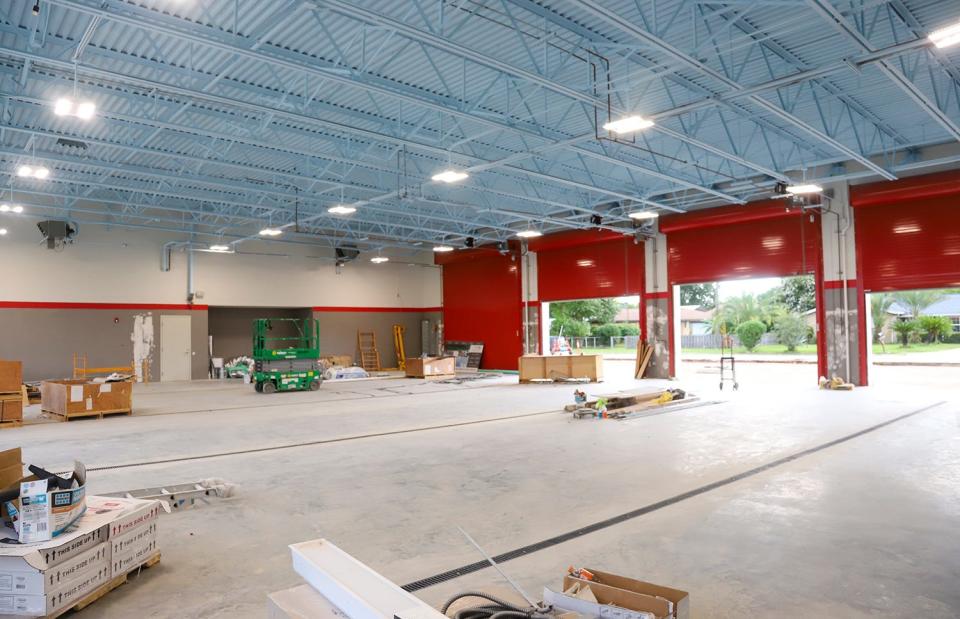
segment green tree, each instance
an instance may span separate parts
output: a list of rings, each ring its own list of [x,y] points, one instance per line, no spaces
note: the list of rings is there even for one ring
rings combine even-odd
[[[756,320],[764,324],[766,330],[783,311],[782,306],[777,306],[768,300],[762,301],[750,293],[745,293],[737,297],[733,297],[721,303],[714,317],[713,326],[713,332],[717,334],[721,331],[720,327],[725,325],[728,333],[736,331],[737,327],[747,321]]]
[[[633,324],[620,324],[621,330],[621,335],[626,336],[636,336],[640,335],[640,329],[639,325]]]
[[[607,298],[605,299],[594,299],[554,303],[550,303],[550,315],[552,319],[563,319],[571,321],[588,322],[594,324],[603,324],[613,322],[619,308],[615,299]]]
[[[591,330],[591,335],[607,339],[621,336],[621,326],[614,323],[608,323],[593,327]]]
[[[760,341],[763,335],[766,331],[766,327],[763,322],[756,320],[747,320],[739,325],[736,330],[736,334],[739,339],[741,344],[749,351],[753,351]]]
[[[589,323],[564,317],[552,320],[550,327],[550,331],[551,335],[563,335],[569,337],[586,337],[591,335],[591,328]]]
[[[916,322],[912,320],[896,320],[892,327],[898,336],[898,340],[902,347],[906,348],[908,345],[911,337],[917,330],[918,326]]]
[[[888,311],[894,300],[893,296],[889,293],[873,293],[870,298],[871,306],[871,312],[873,323],[873,330],[872,337],[874,343],[881,343],[881,336],[890,318]]]
[[[785,307],[788,311],[801,314],[816,307],[816,291],[814,277],[807,275],[786,278],[782,279],[780,285],[773,289],[760,295],[760,301],[770,305],[779,305]]]
[[[909,310],[912,318],[916,319],[920,317],[922,310],[943,299],[944,295],[943,291],[939,290],[919,290],[917,291],[911,291],[894,293],[894,299]]]
[[[704,309],[712,309],[716,307],[718,284],[714,283],[709,283],[705,284],[691,284],[681,286],[680,294],[681,300],[681,305],[694,305]]]
[[[794,313],[786,313],[777,320],[775,327],[776,334],[780,343],[786,346],[789,352],[794,352],[798,345],[802,344],[805,340],[807,332],[807,326],[801,315]]]
[[[926,337],[928,342],[933,343],[940,341],[942,336],[952,332],[952,323],[950,319],[944,316],[921,316],[917,321],[919,329]]]

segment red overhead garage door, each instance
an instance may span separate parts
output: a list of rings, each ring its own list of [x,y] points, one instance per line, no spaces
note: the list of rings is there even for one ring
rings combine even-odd
[[[604,231],[578,231],[551,235],[530,243],[529,248],[537,253],[538,297],[540,301],[556,301],[640,295],[644,284],[644,249],[642,243],[635,243],[633,237],[627,237],[622,234]]]
[[[802,213],[797,209],[787,210],[787,203],[781,199],[738,206],[723,207],[686,214],[665,216],[661,219],[660,230],[667,235],[668,257],[668,281],[673,285],[762,277],[782,277],[813,273],[817,284],[817,323],[823,325],[821,236],[820,217],[818,213]],[[821,374],[826,370],[824,331],[821,327],[818,331],[818,367]],[[671,373],[675,372],[676,347],[671,329]],[[672,325],[674,308],[670,294],[669,311]]]
[[[443,308],[445,340],[480,341],[485,345],[481,367],[487,369],[515,370],[522,352],[521,325],[522,318],[519,259],[512,253],[503,255],[494,250],[479,248],[436,256],[436,262],[443,265]]]
[[[856,208],[855,224],[858,255],[858,271],[864,292],[935,288],[960,287],[960,173],[949,172],[889,182],[851,187],[851,205]]]

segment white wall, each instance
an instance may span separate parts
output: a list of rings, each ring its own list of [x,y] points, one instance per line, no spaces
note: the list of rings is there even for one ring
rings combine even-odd
[[[210,305],[243,306],[435,307],[440,305],[440,269],[431,265],[432,255],[421,255],[379,265],[371,264],[367,255],[343,267],[337,276],[329,247],[253,242],[243,244],[239,251],[281,255],[214,254],[194,252],[194,288],[204,294],[195,303]],[[186,304],[187,289],[186,252],[173,251],[169,272],[161,271],[161,248],[166,241],[180,239],[168,234],[82,225],[77,242],[58,253],[45,248],[33,218],[2,216],[0,226],[8,229],[8,234],[0,238],[0,301],[17,301]],[[397,263],[401,260],[421,263],[414,266]]]

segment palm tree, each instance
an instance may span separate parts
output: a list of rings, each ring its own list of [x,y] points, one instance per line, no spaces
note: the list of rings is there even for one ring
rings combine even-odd
[[[873,322],[873,343],[879,343],[885,353],[885,348],[881,336],[889,320],[888,311],[894,300],[893,296],[889,293],[874,293],[870,295],[871,311]]]
[[[742,323],[751,320],[757,320],[768,324],[771,320],[776,308],[772,307],[767,303],[760,302],[753,294],[745,293],[739,296],[730,298],[720,303],[713,322],[713,333],[719,333],[721,325],[727,325],[727,332],[731,333]]]
[[[894,293],[893,298],[900,304],[909,309],[913,319],[918,319],[922,310],[943,299],[944,295],[943,290],[919,290],[915,291],[910,291]]]

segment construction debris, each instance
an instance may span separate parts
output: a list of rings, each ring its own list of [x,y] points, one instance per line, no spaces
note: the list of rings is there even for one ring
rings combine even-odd
[[[819,385],[821,389],[828,390],[850,391],[854,389],[854,384],[848,382],[836,375],[829,380],[822,376],[819,379]]]
[[[653,347],[645,341],[641,340],[638,342],[636,359],[634,375],[635,379],[641,379],[645,373],[653,353]]]
[[[575,418],[591,417],[601,419],[624,419],[655,409],[663,408],[673,403],[683,400],[687,402],[699,400],[689,395],[683,389],[669,389],[663,391],[629,394],[620,394],[599,397],[593,401],[587,401],[585,392],[578,390],[574,392],[575,404],[565,406],[564,410],[572,413]]]

